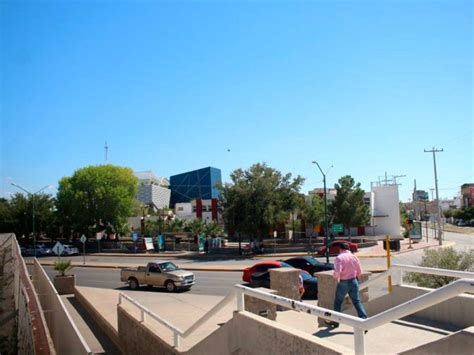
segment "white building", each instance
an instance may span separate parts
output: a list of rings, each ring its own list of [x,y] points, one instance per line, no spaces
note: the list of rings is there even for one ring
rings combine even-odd
[[[149,171],[142,172],[134,172],[135,176],[139,179],[139,187],[137,195],[137,199],[142,203],[155,209],[159,209],[164,208],[169,206],[170,202],[171,190],[167,187],[169,187],[169,183],[168,179],[161,177],[156,176],[153,172]]]
[[[220,222],[222,219],[221,212],[218,206],[217,199],[213,199],[203,200],[198,199],[188,202],[176,203],[175,208],[175,214],[176,218],[186,220],[192,220],[200,218],[204,221],[209,221],[216,220]]]

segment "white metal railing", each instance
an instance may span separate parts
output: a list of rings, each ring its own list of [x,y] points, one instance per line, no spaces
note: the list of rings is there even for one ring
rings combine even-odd
[[[176,349],[180,346],[180,339],[185,338],[194,332],[195,328],[196,329],[209,319],[221,309],[229,303],[235,298],[235,291],[233,291],[224,298],[185,331],[183,331],[169,322],[165,320],[144,306],[127,295],[123,293],[119,293],[118,305],[122,305],[122,298],[128,301],[137,307],[140,311],[140,320],[142,323],[145,322],[145,314],[146,314],[169,329],[173,332],[173,344]]]
[[[237,293],[237,303],[238,311],[243,311],[245,307],[244,295],[248,295],[272,303],[317,316],[327,320],[344,324],[354,328],[354,349],[356,354],[365,354],[365,330],[369,330],[442,302],[465,292],[474,292],[474,273],[440,269],[434,269],[422,267],[403,265],[392,265],[389,270],[360,285],[361,289],[365,288],[374,282],[395,272],[414,272],[464,278],[415,298],[367,319],[363,319],[321,307],[309,305],[298,301],[240,285],[236,285]]]

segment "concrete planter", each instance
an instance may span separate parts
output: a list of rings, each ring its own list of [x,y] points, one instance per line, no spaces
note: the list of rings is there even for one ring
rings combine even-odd
[[[59,275],[55,275],[53,283],[59,295],[68,294],[73,294],[75,289],[75,275],[67,275],[63,276]]]

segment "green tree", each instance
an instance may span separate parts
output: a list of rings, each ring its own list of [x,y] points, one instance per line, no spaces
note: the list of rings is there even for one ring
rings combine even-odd
[[[205,225],[204,232],[207,236],[216,237],[223,234],[224,230],[223,231],[223,226],[215,221],[211,221],[213,222],[207,223]]]
[[[474,271],[474,250],[457,252],[452,247],[433,250],[425,250],[422,260],[419,264],[419,266],[452,270],[466,271],[470,272]],[[444,276],[432,275],[416,273],[408,273],[405,277],[405,281],[416,283],[419,287],[437,288],[441,287],[456,279],[455,278]]]
[[[261,240],[269,234],[270,230],[282,223],[288,221],[290,213],[298,206],[298,193],[304,180],[301,176],[291,179],[291,174],[282,175],[279,171],[260,163],[252,166],[247,170],[237,169],[231,173],[231,183],[219,186],[221,193],[221,203],[223,207],[223,218],[228,229],[234,229],[238,232],[252,237],[256,236]]]
[[[205,224],[202,219],[195,219],[186,223],[186,227],[185,228],[188,232],[192,233],[193,236],[197,236],[204,232],[205,228]]]
[[[346,231],[350,232],[350,227],[356,227],[366,225],[370,219],[370,214],[369,207],[364,202],[364,190],[360,188],[360,183],[355,183],[355,180],[351,176],[347,175],[340,178],[337,184],[334,185],[337,192],[335,199],[330,206],[331,213],[333,214],[335,223],[340,223],[344,225]]]
[[[57,198],[57,209],[63,225],[67,228],[79,233],[96,232],[108,227],[113,231],[121,229],[129,216],[133,213],[135,197],[138,189],[138,180],[134,175],[131,169],[112,165],[102,165],[100,166],[90,166],[77,170],[72,177],[65,177],[60,180]]]
[[[24,235],[28,239],[32,236],[33,228],[33,203],[35,214],[35,233],[37,237],[45,234],[50,235],[56,232],[55,227],[54,200],[52,196],[47,194],[42,194],[28,195],[20,193],[16,193],[8,200],[3,199],[0,202],[0,229],[5,232],[14,232],[18,238]]]
[[[318,195],[314,195],[306,198],[304,204],[300,211],[300,215],[303,220],[313,226],[319,225],[323,225],[324,221],[324,202],[323,198]]]

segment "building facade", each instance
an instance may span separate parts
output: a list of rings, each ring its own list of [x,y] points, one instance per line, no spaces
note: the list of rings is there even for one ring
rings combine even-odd
[[[461,186],[461,207],[464,208],[469,207],[474,205],[474,183],[466,183]]]
[[[215,185],[222,182],[220,169],[212,167],[207,167],[200,169],[175,175],[170,177],[170,183],[171,197],[170,206],[173,207],[178,203],[190,202],[193,200],[210,200],[219,198],[219,191]]]
[[[143,172],[134,172],[135,176],[139,179],[139,186],[137,196],[138,201],[147,206],[151,207],[155,210],[165,208],[170,206],[171,191],[168,187],[170,182],[165,178],[156,176],[153,172],[149,171]]]
[[[178,219],[188,220],[201,219],[204,221],[222,221],[221,211],[217,199],[204,200],[200,199],[197,199],[190,202],[184,202],[176,203],[175,208],[175,214]]]

